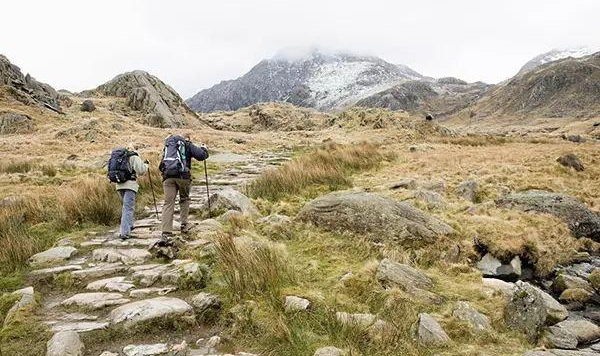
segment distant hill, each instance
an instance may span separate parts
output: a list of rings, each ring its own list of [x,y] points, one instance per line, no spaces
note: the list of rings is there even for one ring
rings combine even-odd
[[[201,112],[209,112],[223,110],[234,110],[257,103],[281,101],[320,110],[332,110],[351,106],[359,100],[408,80],[421,79],[422,75],[404,65],[394,65],[376,57],[355,55],[342,53],[328,54],[317,51],[313,51],[305,55],[293,59],[278,55],[272,59],[262,61],[239,79],[224,81],[210,88],[201,91],[186,101],[193,110]]]
[[[426,78],[402,83],[358,101],[355,105],[363,107],[373,107],[421,113],[430,113],[436,116],[444,116],[452,114],[468,106],[483,96],[492,86],[481,82],[469,83],[456,78],[447,77],[445,78],[436,79]]]
[[[482,98],[467,109],[478,117],[495,116],[523,116],[554,117],[589,117],[600,116],[600,52],[580,58],[568,58],[540,65],[514,77],[490,91]]]
[[[575,58],[579,58],[593,54],[594,52],[590,49],[586,47],[577,47],[579,48],[559,49],[554,49],[547,52],[539,55],[526,62],[516,75],[521,75],[526,73],[542,65],[555,61],[571,57]]]

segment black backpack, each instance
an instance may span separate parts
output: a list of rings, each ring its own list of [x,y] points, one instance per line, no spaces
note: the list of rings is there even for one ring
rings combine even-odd
[[[111,156],[108,162],[108,173],[107,175],[109,180],[114,183],[123,183],[130,180],[136,180],[136,175],[135,171],[131,168],[129,160],[131,156],[137,155],[137,153],[128,150],[124,148],[118,148],[112,151]]]
[[[163,178],[180,178],[185,173],[190,171],[186,164],[187,158],[186,142],[184,138],[178,135],[174,135],[166,139],[163,154],[162,160],[159,167],[163,175]]]

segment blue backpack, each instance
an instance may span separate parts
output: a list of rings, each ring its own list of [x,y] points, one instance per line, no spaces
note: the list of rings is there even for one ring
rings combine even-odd
[[[164,148],[163,157],[159,167],[163,175],[163,178],[180,178],[183,173],[189,172],[186,162],[187,160],[186,143],[184,138],[178,135],[174,135],[166,139]]]
[[[137,153],[128,150],[124,148],[118,148],[113,150],[110,158],[107,165],[108,167],[108,173],[107,175],[110,182],[117,183],[123,183],[130,180],[136,180],[136,175],[135,171],[131,168],[129,160],[131,156],[137,155]]]

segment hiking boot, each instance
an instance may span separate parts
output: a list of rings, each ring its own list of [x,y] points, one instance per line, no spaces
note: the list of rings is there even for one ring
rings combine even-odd
[[[124,235],[120,234],[119,233],[118,238],[124,241],[129,239],[132,237],[129,235]]]
[[[190,228],[189,224],[185,223],[184,223],[180,225],[182,226],[181,227],[180,230],[182,234],[188,234],[190,230]]]

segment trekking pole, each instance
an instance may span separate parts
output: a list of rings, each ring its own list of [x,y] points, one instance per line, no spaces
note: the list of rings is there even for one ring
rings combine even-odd
[[[206,160],[204,160],[205,179],[206,187],[207,202],[208,206],[208,213],[209,219],[211,216],[210,197],[209,194],[209,185],[208,180],[207,167]]]
[[[151,176],[151,170],[152,169],[148,168],[148,176],[151,188],[152,195],[155,209],[155,211],[157,219],[161,219],[159,217],[157,206],[153,184]]]

